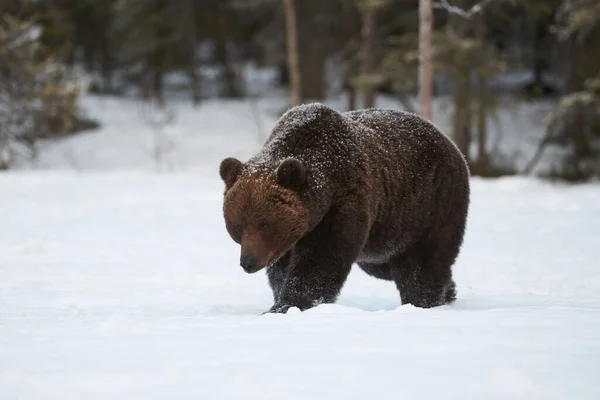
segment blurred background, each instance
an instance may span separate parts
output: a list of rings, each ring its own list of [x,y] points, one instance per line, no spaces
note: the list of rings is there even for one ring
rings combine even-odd
[[[460,146],[476,176],[533,175],[576,182],[600,176],[600,1],[594,0],[137,0],[1,0],[0,9],[0,170],[27,168],[93,170],[132,168],[166,171],[206,169],[214,174],[221,158],[229,156],[247,157],[259,149],[279,115],[294,104],[319,101],[342,111],[367,107],[384,107],[413,111],[431,119]]]

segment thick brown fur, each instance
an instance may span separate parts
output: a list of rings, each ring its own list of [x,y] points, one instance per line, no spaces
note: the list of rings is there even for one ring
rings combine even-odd
[[[400,293],[402,303],[426,308],[451,303],[457,297],[451,270],[463,241],[469,205],[469,171],[462,155],[454,144],[433,125],[415,114],[392,110],[372,109],[341,113],[317,103],[292,108],[280,118],[261,151],[245,163],[229,157],[221,162],[220,173],[225,183],[224,216],[228,231],[234,240],[241,245],[241,263],[247,272],[255,272],[265,267],[274,296],[274,303],[269,312],[286,312],[291,306],[305,310],[318,304],[335,302],[354,263],[376,278],[394,281]]]

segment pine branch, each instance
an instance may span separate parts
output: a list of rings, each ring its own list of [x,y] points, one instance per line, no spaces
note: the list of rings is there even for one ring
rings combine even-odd
[[[450,13],[455,14],[464,18],[469,19],[475,15],[483,11],[486,6],[494,0],[482,0],[480,3],[476,4],[469,9],[465,10],[457,6],[452,5],[446,0],[440,0],[440,3],[434,3],[434,8],[440,9],[444,9]]]

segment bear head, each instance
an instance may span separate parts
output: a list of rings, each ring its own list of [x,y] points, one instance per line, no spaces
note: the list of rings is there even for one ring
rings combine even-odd
[[[300,239],[308,232],[309,220],[308,209],[301,196],[306,184],[306,170],[304,164],[296,158],[288,158],[279,162],[272,168],[252,170],[252,168],[245,168],[242,162],[234,158],[226,158],[220,164],[220,175],[225,184],[223,211],[227,230],[232,239],[241,246],[240,264],[247,273],[254,273],[274,263],[280,258]]]

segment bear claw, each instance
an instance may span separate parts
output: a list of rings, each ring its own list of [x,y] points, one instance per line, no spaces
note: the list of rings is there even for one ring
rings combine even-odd
[[[276,305],[278,304],[274,305],[266,312],[264,313],[280,313],[284,314],[292,307],[294,306],[290,305]]]

